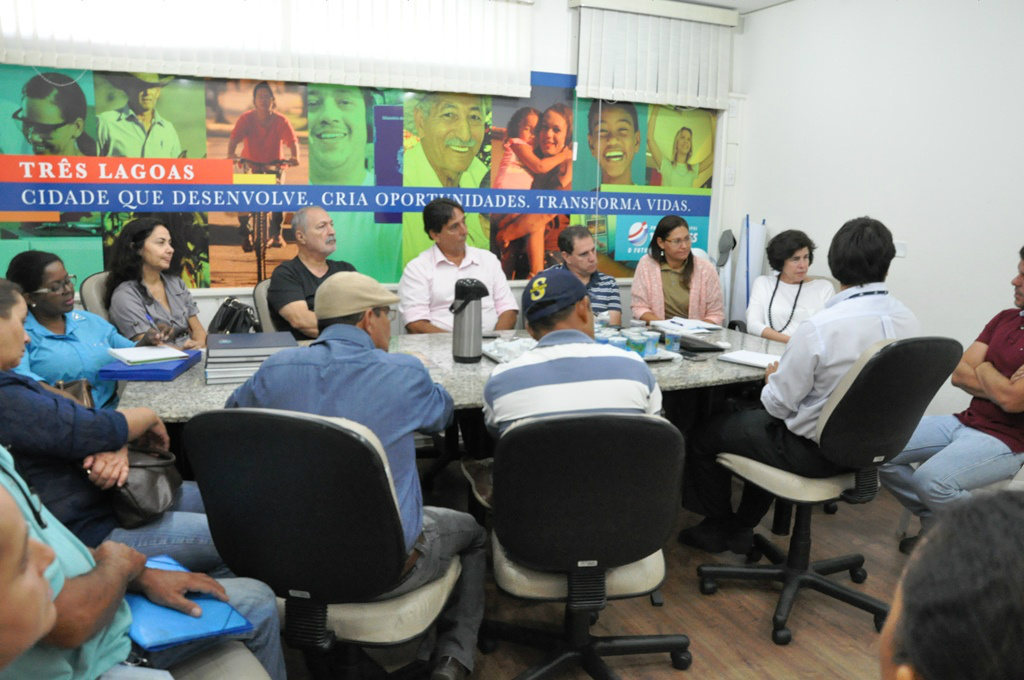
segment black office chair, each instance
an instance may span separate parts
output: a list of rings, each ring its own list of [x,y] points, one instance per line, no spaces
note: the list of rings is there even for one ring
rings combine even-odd
[[[824,577],[847,570],[855,584],[866,580],[863,555],[855,554],[809,563],[811,507],[838,500],[856,504],[870,502],[879,490],[877,467],[901,452],[913,433],[932,398],[952,372],[962,355],[962,346],[952,338],[922,337],[882,341],[865,351],[840,382],[823,409],[816,428],[821,455],[851,472],[823,479],[807,478],[730,453],[719,454],[717,461],[742,478],[795,505],[796,513],[788,555],[759,534],[754,537],[754,549],[748,556],[748,562],[757,562],[762,554],[768,556],[773,565],[703,565],[697,568],[702,594],[716,593],[718,579],[770,580],[784,584],[773,619],[772,640],[779,645],[789,644],[793,636],[785,624],[800,588],[811,588],[873,614],[876,628],[880,630],[889,608],[882,602]]]
[[[692,661],[686,635],[603,637],[591,635],[589,628],[608,598],[634,597],[656,592],[664,578],[665,568],[661,547],[675,527],[679,507],[684,444],[679,431],[665,419],[649,416],[591,414],[532,419],[515,424],[500,437],[495,454],[493,534],[494,575],[499,588],[519,598],[566,602],[563,632],[558,634],[487,620],[481,630],[482,648],[486,650],[496,637],[554,651],[547,661],[517,676],[519,680],[549,678],[565,665],[580,664],[593,678],[618,678],[600,656],[669,652],[673,666],[684,671]]]
[[[267,409],[228,409],[200,413],[185,424],[184,440],[202,494],[214,542],[228,567],[236,574],[265,581],[284,602],[284,641],[305,652],[311,669],[321,670],[328,656],[335,659],[346,654],[329,654],[339,640],[347,644],[348,666],[359,668],[359,646],[390,645],[408,641],[424,633],[439,615],[462,570],[456,556],[445,577],[395,599],[371,601],[394,587],[399,580],[407,557],[394,487],[385,453],[373,431],[350,420]]]

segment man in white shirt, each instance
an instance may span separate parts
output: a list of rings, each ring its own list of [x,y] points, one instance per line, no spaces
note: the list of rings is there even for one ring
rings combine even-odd
[[[864,217],[848,221],[834,236],[827,258],[833,275],[841,284],[840,292],[795,331],[780,361],[767,367],[761,398],[764,408],[719,416],[691,437],[684,478],[683,506],[706,517],[702,522],[679,533],[681,543],[716,554],[727,549],[743,554],[751,545],[752,531],[770,507],[773,495],[748,483],[736,513],[731,509],[731,473],[714,460],[719,452],[735,453],[802,476],[818,478],[839,474],[842,470],[819,454],[815,430],[821,410],[838,383],[864,350],[882,339],[917,336],[920,325],[911,310],[890,295],[884,283],[895,249],[890,231],[879,221]]]
[[[464,211],[459,203],[447,198],[437,198],[426,205],[423,211],[424,230],[435,244],[411,261],[406,267],[399,283],[399,311],[409,333],[430,333],[451,332],[453,324],[453,316],[450,307],[454,299],[455,282],[463,277],[481,280],[490,294],[482,299],[482,330],[511,330],[516,324],[518,308],[498,259],[488,251],[466,245],[467,231]]]

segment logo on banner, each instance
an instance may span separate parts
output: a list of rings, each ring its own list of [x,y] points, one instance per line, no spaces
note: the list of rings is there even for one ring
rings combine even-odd
[[[630,244],[637,246],[646,246],[649,229],[647,221],[636,221],[629,228],[627,238]]]

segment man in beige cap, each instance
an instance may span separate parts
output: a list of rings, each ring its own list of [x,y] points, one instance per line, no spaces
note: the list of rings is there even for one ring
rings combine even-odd
[[[100,156],[139,158],[176,158],[182,155],[179,137],[172,123],[156,111],[156,106],[164,88],[174,77],[150,73],[136,73],[118,74],[112,73],[105,76],[113,86],[124,91],[128,101],[121,108],[101,113],[97,116],[97,139]]]
[[[398,500],[408,556],[404,576],[385,597],[397,597],[445,575],[451,556],[460,555],[462,570],[456,587],[437,623],[436,644],[431,648],[428,635],[420,649],[420,659],[433,658],[432,680],[455,680],[467,677],[473,666],[477,632],[483,616],[485,563],[484,548],[485,532],[470,515],[445,508],[424,507],[416,466],[413,432],[441,432],[453,419],[453,400],[443,387],[433,382],[422,363],[410,355],[388,353],[391,319],[398,298],[369,276],[355,272],[331,274],[316,291],[314,306],[320,335],[311,345],[277,352],[265,361],[255,375],[237,389],[228,400],[225,407],[255,407],[284,409],[350,419],[369,427],[380,440],[388,459]]]

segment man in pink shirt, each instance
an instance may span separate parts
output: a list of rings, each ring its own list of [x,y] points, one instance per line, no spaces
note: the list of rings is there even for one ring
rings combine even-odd
[[[429,333],[452,332],[453,315],[449,309],[454,299],[455,281],[464,278],[473,278],[482,282],[490,294],[482,299],[482,326],[484,331],[513,329],[517,320],[518,308],[498,259],[488,251],[466,245],[467,233],[464,210],[458,202],[445,198],[437,198],[426,205],[423,211],[424,230],[435,244],[408,263],[399,283],[399,310],[408,333]]]

